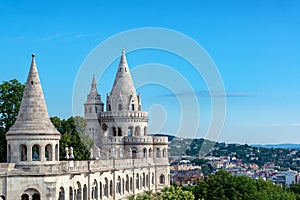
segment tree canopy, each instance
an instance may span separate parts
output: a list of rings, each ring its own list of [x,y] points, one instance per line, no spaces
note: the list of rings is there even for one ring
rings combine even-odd
[[[25,86],[25,84],[20,83],[18,80],[14,79],[9,81],[5,81],[0,84],[0,145],[0,162],[6,162],[7,154],[7,144],[5,136],[6,133],[16,120],[19,110]]]

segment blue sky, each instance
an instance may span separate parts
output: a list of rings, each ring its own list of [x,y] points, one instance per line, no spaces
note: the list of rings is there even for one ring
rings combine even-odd
[[[72,96],[74,83],[81,65],[92,50],[103,41],[114,35],[131,29],[147,27],[159,27],[175,30],[192,38],[204,48],[216,64],[223,80],[227,95],[226,118],[224,128],[220,136],[220,141],[246,143],[300,143],[300,81],[299,77],[300,71],[300,16],[299,12],[300,2],[296,0],[282,1],[168,1],[92,1],[1,1],[0,6],[0,47],[1,51],[0,68],[0,81],[9,80],[15,78],[25,83],[30,63],[31,53],[35,53],[39,72],[47,103],[50,116],[58,116],[66,118],[72,115]],[[188,63],[179,57],[162,51],[145,50],[128,53],[127,58],[131,69],[147,63],[161,63],[172,68],[187,79],[197,95],[201,113],[199,130],[195,133],[197,137],[204,137],[209,123],[210,113],[210,100],[203,94],[207,89],[202,78],[196,75]],[[154,116],[166,114],[166,123],[159,131],[169,133],[176,133],[180,118],[180,112],[178,100],[170,94],[169,89],[152,84],[137,89],[142,95],[143,110],[149,111],[155,105],[159,105],[152,113],[151,124],[155,121]],[[98,85],[104,102],[106,93],[110,91],[114,78],[118,60],[114,60],[107,69]]]

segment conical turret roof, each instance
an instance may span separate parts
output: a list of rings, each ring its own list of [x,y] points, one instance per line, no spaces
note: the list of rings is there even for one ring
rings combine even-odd
[[[99,93],[98,93],[96,80],[94,75],[93,74],[93,78],[92,80],[90,93],[87,96],[87,100],[85,104],[103,104],[101,100],[101,97]]]
[[[136,96],[136,93],[132,78],[130,72],[127,62],[124,49],[122,49],[122,53],[118,68],[115,78],[111,94],[119,96],[119,94],[121,94],[127,96],[135,94]]]
[[[60,134],[53,125],[50,121],[41,85],[35,61],[35,56],[36,55],[32,54],[32,61],[28,76],[21,103],[17,119],[14,124],[7,133],[7,135],[17,134],[19,135],[25,134],[48,135],[58,135]]]

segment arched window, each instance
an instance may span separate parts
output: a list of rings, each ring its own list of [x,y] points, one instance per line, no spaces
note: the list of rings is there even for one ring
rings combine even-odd
[[[146,178],[146,187],[150,188],[149,187],[149,175],[147,173]]]
[[[131,126],[129,127],[128,128],[128,136],[132,136],[133,132],[133,127]]]
[[[162,173],[160,176],[160,184],[165,184],[165,177]]]
[[[92,199],[97,199],[98,195],[98,185],[96,180],[95,179],[92,187]]]
[[[134,111],[135,109],[134,104],[131,104],[131,110]]]
[[[103,193],[102,190],[103,190],[102,187],[102,182],[99,182],[99,196],[101,200],[102,198]]]
[[[127,174],[126,177],[125,188],[126,192],[129,192],[129,177]]]
[[[130,191],[134,190],[133,189],[133,179],[134,178],[130,177]]]
[[[55,147],[55,160],[58,161],[59,159],[59,151],[58,144],[56,144]]]
[[[119,175],[117,180],[116,187],[116,192],[120,194],[121,194],[121,178]]]
[[[24,194],[21,196],[21,200],[29,200],[29,195],[28,194]]]
[[[145,173],[143,173],[142,184],[143,187],[147,186],[146,185],[146,180]]]
[[[147,156],[147,149],[145,147],[143,150],[143,158],[146,158]]]
[[[121,111],[122,111],[122,104],[118,104],[118,110]]]
[[[111,111],[111,104],[109,104],[108,107],[108,111]]]
[[[35,145],[33,146],[32,147],[32,161],[39,161],[40,159],[40,149],[39,145]]]
[[[59,196],[58,200],[65,200],[65,192],[63,187],[60,187]]]
[[[116,127],[112,127],[113,136],[116,136],[117,134]]]
[[[104,192],[104,194],[107,198],[108,196],[109,193],[108,192],[108,180],[109,179],[105,178]]]
[[[166,150],[167,149],[163,148],[162,153],[162,157],[166,157]]]
[[[160,148],[156,148],[156,157],[159,158],[161,153],[160,150]]]
[[[154,174],[155,173],[152,173],[152,184],[153,186],[155,182],[154,177],[155,179]]]
[[[27,161],[27,146],[23,144],[21,144],[19,148],[20,154],[20,161]]]
[[[139,174],[137,174],[136,177],[136,189],[139,189]]]
[[[140,127],[138,125],[135,129],[135,136],[140,136]]]
[[[77,200],[81,200],[82,198],[82,191],[80,182],[77,182],[77,190],[76,194]]]
[[[152,149],[150,147],[149,152],[149,154],[148,154],[151,159],[152,155]]]
[[[93,108],[89,107],[89,113],[92,113],[92,109]]]
[[[88,198],[87,186],[88,185],[84,184],[83,191],[83,200],[88,200],[88,199],[87,196]]]
[[[110,180],[110,190],[109,188],[110,191],[109,192],[111,197],[113,194],[113,182],[114,181]]]
[[[52,161],[52,148],[51,144],[47,144],[49,145],[46,145],[45,150],[45,159],[48,161]]]
[[[122,136],[122,130],[119,126],[118,129],[118,136]]]
[[[99,112],[98,111],[98,107],[96,105],[95,107],[95,113]]]
[[[32,200],[41,200],[40,197],[40,195],[36,193],[32,195]]]
[[[69,199],[72,200],[73,200],[73,191],[72,187],[69,187]]]
[[[108,128],[106,124],[104,122],[102,125],[102,129],[104,132],[107,131],[107,127]]]
[[[144,130],[144,136],[148,135],[147,134],[147,127],[145,125]]]
[[[134,146],[132,149],[132,158],[135,159],[137,158],[137,150]]]

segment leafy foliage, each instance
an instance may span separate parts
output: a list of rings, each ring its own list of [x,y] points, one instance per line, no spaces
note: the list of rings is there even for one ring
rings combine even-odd
[[[83,117],[77,116],[68,118],[67,120],[63,119],[61,120],[59,117],[55,116],[57,117],[52,117],[50,118],[53,124],[56,128],[61,134],[60,145],[60,160],[64,160],[65,158],[65,148],[68,147],[68,148],[73,147],[75,160],[88,160],[90,155],[89,149],[93,147],[94,143],[93,142],[88,136],[84,134],[84,130],[86,125],[85,119]]]
[[[173,186],[169,186],[171,187],[166,187],[162,189],[162,191],[154,193],[151,191],[147,191],[141,194],[138,194],[136,197],[132,196],[131,196],[127,199],[131,200],[135,199],[138,200],[153,200],[151,199],[158,200],[172,200],[176,199],[185,200],[193,200],[194,198],[194,196],[191,191],[184,190],[183,191],[181,187]]]
[[[232,200],[230,199],[241,200],[245,199],[248,200],[272,200],[283,199],[296,200],[296,195],[291,192],[286,190],[278,185],[273,184],[271,181],[265,181],[262,179],[254,180],[246,176],[235,176],[223,170],[221,170],[215,173],[217,174],[210,175],[206,178],[198,183],[198,185],[194,187],[193,192],[196,199],[219,200]]]
[[[7,143],[5,137],[6,133],[16,120],[19,110],[25,85],[19,82],[15,79],[8,81],[4,81],[0,86],[0,145],[0,162],[6,162],[7,154]]]

